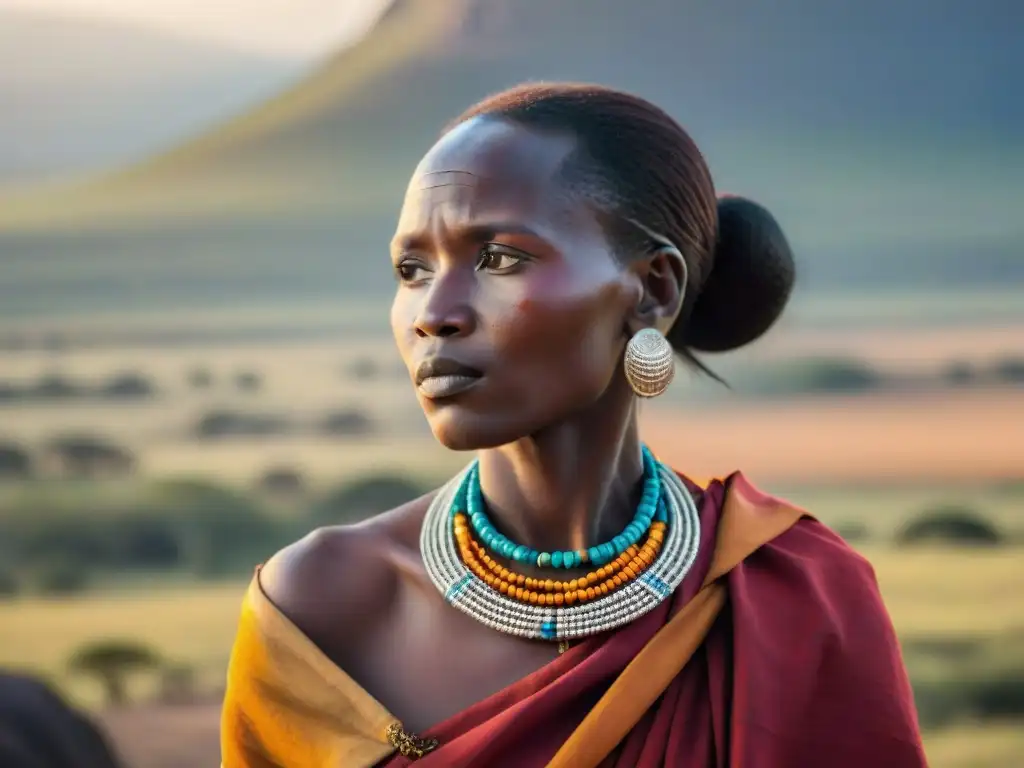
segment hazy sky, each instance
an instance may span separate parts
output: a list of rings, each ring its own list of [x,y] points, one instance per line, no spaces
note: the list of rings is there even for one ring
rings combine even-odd
[[[349,38],[358,34],[374,19],[388,0],[0,0],[0,10],[14,8],[96,18],[105,18],[142,24],[154,28],[228,44],[241,49],[291,57],[306,58],[327,53]]]

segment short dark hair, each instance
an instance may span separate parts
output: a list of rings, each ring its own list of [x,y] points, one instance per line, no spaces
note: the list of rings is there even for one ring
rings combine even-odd
[[[597,85],[570,83],[527,83],[485,98],[450,123],[446,131],[474,117],[494,116],[531,128],[572,133],[580,147],[567,161],[563,176],[568,183],[595,197],[598,204],[669,239],[682,252],[688,266],[688,281],[683,310],[668,336],[675,350],[692,360],[691,350],[715,352],[735,349],[761,336],[780,317],[793,288],[795,268],[791,250],[779,225],[765,208],[743,197],[717,197],[709,169],[695,143],[678,122],[659,107],[635,95]],[[607,232],[615,245],[623,245],[624,232],[617,228]]]

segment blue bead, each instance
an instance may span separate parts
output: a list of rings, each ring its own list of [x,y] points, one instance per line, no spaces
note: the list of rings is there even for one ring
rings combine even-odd
[[[536,550],[530,549],[525,557],[524,562],[532,563],[536,563],[540,553]]]
[[[561,551],[555,551],[551,556],[551,563],[552,567],[557,568],[562,567],[563,561],[563,555]]]
[[[565,551],[563,554],[563,567],[568,570],[577,567],[578,554],[574,551]]]
[[[537,565],[540,567],[549,567],[552,561],[552,557],[550,553],[545,552],[538,554],[537,561]]]
[[[616,555],[620,554],[626,549],[628,545],[627,545],[624,537],[620,534],[615,537],[612,541],[612,543],[616,551]]]
[[[519,562],[526,562],[529,552],[529,548],[524,545],[520,545],[515,548],[512,556],[515,561]]]
[[[588,558],[590,562],[595,564],[600,565],[599,561],[601,557],[601,555],[598,547],[590,547],[588,550]]]
[[[505,539],[502,544],[502,554],[507,558],[512,558],[515,548],[513,544],[509,540]]]

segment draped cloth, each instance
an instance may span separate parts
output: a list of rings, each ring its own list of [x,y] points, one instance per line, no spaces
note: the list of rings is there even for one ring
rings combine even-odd
[[[398,719],[325,656],[268,601],[255,578],[246,596],[230,667],[222,724],[223,768],[404,768],[415,762],[418,768],[721,768],[861,768],[914,768],[926,766],[911,692],[896,639],[870,565],[825,526],[786,503],[760,493],[739,473],[700,491],[701,546],[695,565],[672,597],[656,609],[618,630],[585,640],[534,673],[418,735],[438,739],[439,747],[417,760],[396,753],[385,733]],[[615,730],[621,723],[635,723],[622,735]],[[665,678],[652,695],[650,681]]]

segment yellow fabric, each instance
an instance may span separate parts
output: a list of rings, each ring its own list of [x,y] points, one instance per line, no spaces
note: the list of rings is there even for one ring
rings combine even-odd
[[[244,599],[237,637],[233,648],[221,725],[222,768],[322,768],[326,766],[345,766],[349,768],[369,768],[394,751],[384,732],[397,719],[336,665],[271,603],[259,586],[258,574],[253,580]]]
[[[801,510],[760,494],[749,485],[742,476],[737,476],[726,498],[716,538],[716,547],[709,572],[700,591],[654,636],[627,666],[548,764],[547,768],[597,768],[628,733],[680,672],[705,638],[726,600],[726,588],[722,578],[749,555],[796,523],[805,513]]]
[[[222,768],[321,768],[328,766],[371,768],[394,751],[385,734],[389,725],[400,721],[325,655],[273,605],[260,588],[258,573],[247,590],[231,659],[221,727]],[[803,512],[758,494],[738,475],[727,496],[710,571],[702,589],[635,657],[550,763],[548,768],[592,768],[600,763],[680,671],[707,634],[726,598],[721,578],[753,551],[791,526]]]

